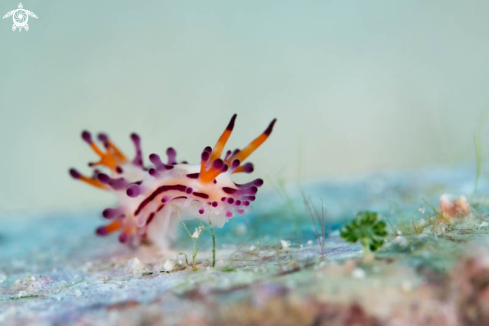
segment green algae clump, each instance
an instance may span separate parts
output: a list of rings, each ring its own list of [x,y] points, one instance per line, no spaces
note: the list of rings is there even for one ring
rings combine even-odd
[[[355,220],[343,227],[340,232],[341,237],[348,242],[354,243],[360,241],[366,256],[380,248],[384,243],[384,239],[387,235],[386,227],[386,223],[380,219],[379,213],[367,211],[362,211],[357,214]]]

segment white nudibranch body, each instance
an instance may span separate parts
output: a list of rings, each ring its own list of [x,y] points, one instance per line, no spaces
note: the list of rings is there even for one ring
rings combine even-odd
[[[158,155],[152,153],[149,157],[152,166],[144,166],[139,136],[135,134],[130,135],[136,149],[136,157],[130,162],[126,157],[105,134],[99,134],[98,138],[107,150],[103,152],[93,141],[90,133],[83,131],[82,137],[100,158],[99,162],[88,164],[92,167],[103,165],[111,171],[107,174],[95,168],[92,177],[84,176],[74,169],[70,169],[71,176],[95,187],[114,192],[119,200],[118,207],[104,209],[102,216],[110,221],[109,224],[99,227],[96,231],[97,235],[104,236],[120,230],[119,241],[133,245],[138,245],[146,239],[166,249],[176,233],[175,227],[181,219],[198,218],[205,222],[211,222],[214,227],[222,227],[227,220],[238,214],[245,214],[249,209],[250,202],[254,201],[258,189],[263,183],[263,179],[257,179],[245,184],[237,184],[230,179],[233,173],[252,173],[253,167],[252,163],[241,164],[244,160],[266,140],[272,131],[276,118],[272,121],[266,130],[246,147],[242,150],[227,151],[223,159],[221,154],[234,126],[236,115],[234,115],[214,147],[206,147],[201,154],[201,162],[197,165],[190,165],[185,162],[177,163],[175,150],[171,147],[167,149],[167,163],[163,163]]]

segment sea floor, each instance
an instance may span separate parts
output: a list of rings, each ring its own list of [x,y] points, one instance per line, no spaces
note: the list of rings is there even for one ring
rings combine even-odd
[[[303,325],[489,325],[489,208],[486,202],[489,184],[482,178],[469,216],[441,223],[432,223],[439,200],[443,193],[472,196],[475,178],[473,168],[454,169],[430,169],[407,172],[376,173],[352,178],[341,178],[305,184],[273,182],[268,193],[260,193],[253,211],[247,216],[235,217],[221,229],[215,229],[217,245],[215,267],[212,267],[212,238],[209,228],[203,231],[194,248],[194,240],[182,229],[172,251],[163,253],[150,245],[132,248],[119,244],[116,237],[102,238],[94,236],[94,229],[103,222],[99,212],[91,211],[48,214],[12,214],[0,217],[0,325]],[[355,213],[363,210],[377,211],[388,224],[389,235],[373,261],[365,261],[361,246],[344,242],[339,235],[339,228],[354,218]],[[325,251],[321,250],[313,223],[304,206],[304,194],[320,212],[322,204],[327,209]],[[186,223],[190,232],[194,232],[197,223]],[[194,264],[193,254],[198,249]]]

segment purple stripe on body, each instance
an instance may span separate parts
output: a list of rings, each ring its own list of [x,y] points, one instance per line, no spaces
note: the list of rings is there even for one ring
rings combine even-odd
[[[197,192],[193,192],[193,195],[197,197],[203,198],[204,199],[208,199],[209,197],[210,196],[204,193]]]
[[[178,191],[185,192],[185,191],[187,187],[183,185],[178,184],[176,185],[166,185],[158,187],[153,193],[143,200],[133,215],[137,216],[145,206],[153,200],[159,195],[167,191],[175,190]]]

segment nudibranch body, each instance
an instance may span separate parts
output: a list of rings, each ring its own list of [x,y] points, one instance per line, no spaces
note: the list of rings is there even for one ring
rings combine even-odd
[[[106,147],[104,152],[95,144],[90,133],[84,130],[82,138],[101,159],[97,162],[88,164],[92,167],[104,166],[111,171],[107,175],[95,167],[92,177],[84,176],[74,169],[70,169],[71,176],[98,188],[114,192],[119,199],[118,207],[104,209],[102,215],[111,222],[95,230],[98,235],[103,236],[119,231],[119,242],[137,245],[146,239],[154,242],[164,249],[168,247],[168,241],[175,236],[175,226],[179,223],[179,219],[198,218],[217,227],[222,227],[233,215],[246,213],[258,190],[263,183],[263,179],[256,179],[245,184],[238,184],[232,181],[231,175],[235,173],[251,173],[254,166],[250,163],[242,164],[271,134],[276,118],[271,122],[265,131],[242,150],[227,151],[221,159],[224,147],[233,129],[237,115],[235,114],[213,148],[205,147],[201,155],[200,165],[190,165],[185,162],[177,163],[175,150],[171,147],[166,150],[167,162],[163,163],[157,154],[148,155],[151,166],[144,165],[140,137],[136,134],[130,134],[136,150],[136,156],[131,162],[105,134],[98,134],[98,140]]]

